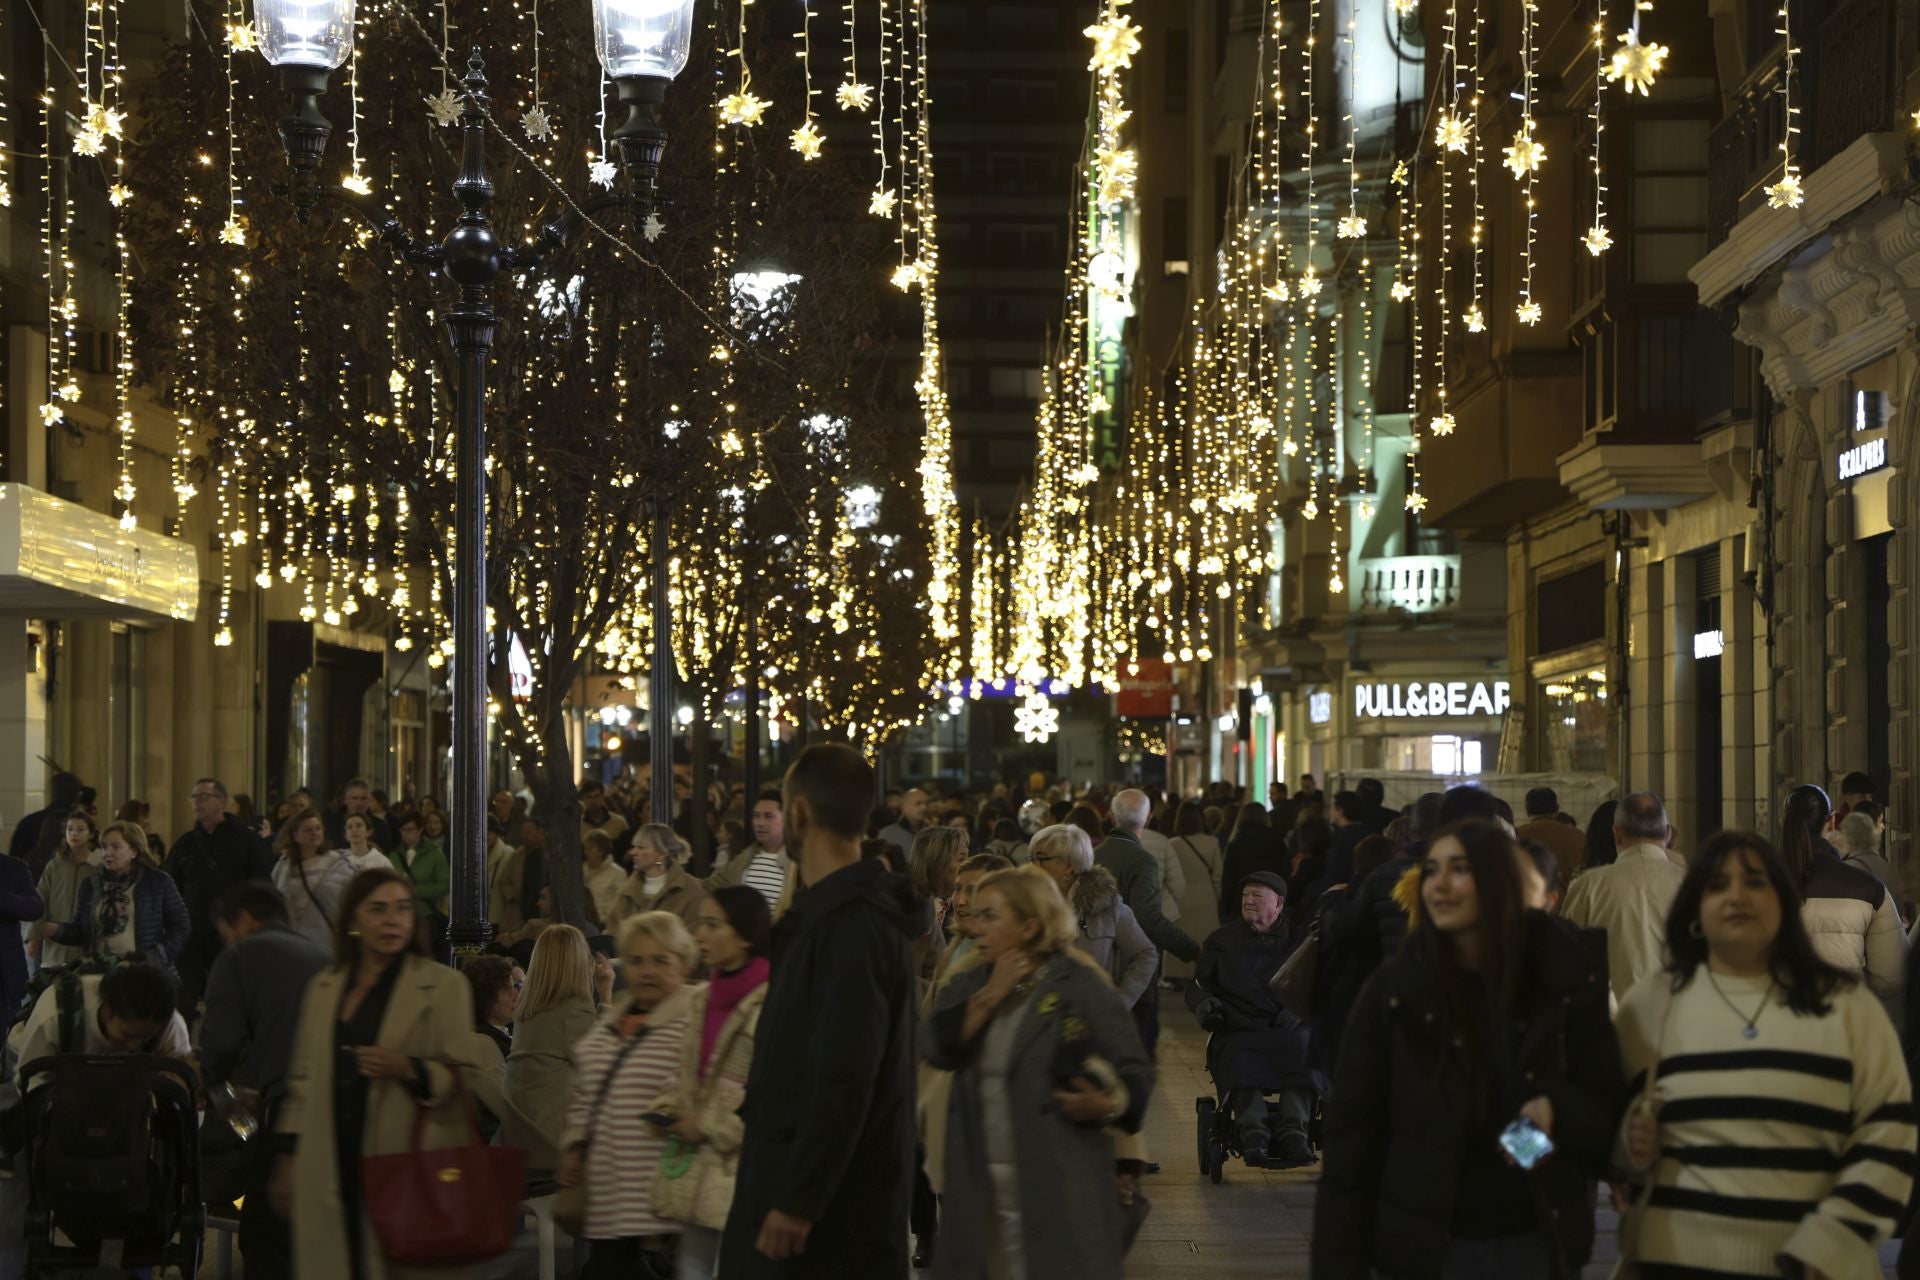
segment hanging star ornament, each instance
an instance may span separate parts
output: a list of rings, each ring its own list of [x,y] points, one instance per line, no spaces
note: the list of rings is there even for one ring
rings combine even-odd
[[[1137,176],[1137,153],[1131,148],[1101,148],[1096,153],[1096,166],[1100,174],[1098,199],[1101,204],[1110,206],[1123,203],[1133,198]]]
[[[1471,307],[1463,316],[1465,327],[1469,333],[1478,334],[1484,332],[1486,327],[1485,313],[1476,305]]]
[[[344,189],[363,196],[371,194],[371,183],[364,175],[358,172],[354,172],[343,178],[341,184]]]
[[[523,128],[529,139],[537,142],[550,140],[554,133],[554,123],[549,113],[543,105],[536,103],[522,115]]]
[[[1465,153],[1468,149],[1471,134],[1467,122],[1463,117],[1448,111],[1440,116],[1435,127],[1435,142],[1437,146],[1460,153]]]
[[[810,118],[790,134],[790,147],[806,161],[811,161],[819,158],[824,144],[824,137]]]
[[[1140,31],[1126,14],[1116,13],[1105,20],[1086,27],[1082,33],[1094,43],[1094,50],[1088,69],[1103,73],[1109,73],[1130,66],[1133,55],[1141,50]]]
[[[1040,690],[1034,689],[1029,691],[1021,705],[1016,708],[1016,730],[1027,743],[1046,742],[1057,732],[1059,725],[1059,714]]]
[[[867,211],[874,216],[883,218],[892,217],[897,201],[897,193],[880,187],[871,194]]]
[[[1444,411],[1431,419],[1429,423],[1429,432],[1435,436],[1450,436],[1455,431],[1455,419],[1450,412]]]
[[[1351,239],[1364,237],[1367,230],[1366,219],[1355,210],[1351,210],[1337,223],[1336,238]]]
[[[1284,303],[1291,300],[1292,294],[1290,286],[1285,279],[1272,281],[1263,291],[1264,296],[1269,300],[1278,303]]]
[[[459,94],[449,86],[438,94],[423,99],[436,124],[442,127],[450,127],[458,122],[462,109],[462,102]]]
[[[650,212],[642,225],[642,235],[650,243],[657,241],[664,232],[665,228],[664,222],[660,219],[657,213]]]
[[[1542,306],[1536,301],[1530,299],[1523,302],[1516,307],[1516,317],[1523,324],[1531,326],[1537,324],[1541,321],[1543,314]]]
[[[603,158],[591,162],[589,168],[589,179],[592,184],[610,189],[614,183],[617,171],[615,165],[610,161]]]
[[[873,99],[873,90],[870,85],[850,80],[837,87],[835,95],[836,101],[843,110],[852,111],[864,111],[870,107]]]
[[[1413,289],[1407,282],[1396,280],[1391,287],[1390,294],[1393,300],[1399,302],[1405,302],[1413,295]]]
[[[722,99],[718,108],[722,123],[751,127],[760,123],[770,103],[746,89]]]
[[[60,423],[64,417],[64,410],[57,404],[50,401],[39,406],[39,412],[45,426],[51,427]]]
[[[226,33],[228,47],[235,52],[250,52],[259,49],[258,33],[252,23],[229,23]]]
[[[1606,72],[1609,83],[1623,83],[1628,94],[1636,92],[1648,97],[1652,85],[1670,52],[1667,46],[1656,44],[1641,44],[1637,30],[1631,27],[1618,38],[1621,47],[1612,54]]]
[[[246,243],[245,229],[237,219],[229,219],[222,228],[219,234],[220,243],[238,247],[244,247]]]
[[[1518,180],[1530,173],[1537,172],[1547,157],[1546,147],[1534,137],[1534,123],[1530,118],[1525,120],[1515,134],[1511,143],[1505,150],[1505,164]]]
[[[1800,207],[1805,199],[1801,180],[1797,172],[1789,171],[1776,183],[1765,188],[1769,207],[1776,209]]]
[[[132,199],[132,191],[123,184],[115,183],[109,188],[108,197],[113,207],[122,207]]]
[[[72,150],[74,154],[85,157],[98,156],[104,149],[106,140],[104,134],[97,130],[90,124],[84,124],[75,134],[72,140]]]
[[[1592,256],[1598,257],[1605,253],[1612,245],[1612,238],[1610,232],[1604,225],[1596,224],[1587,231],[1583,239],[1583,243]]]
[[[1428,502],[1424,494],[1415,492],[1408,495],[1405,500],[1405,506],[1408,511],[1416,513],[1423,511]]]

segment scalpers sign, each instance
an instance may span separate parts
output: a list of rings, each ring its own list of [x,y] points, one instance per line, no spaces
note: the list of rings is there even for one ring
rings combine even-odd
[[[1354,713],[1357,718],[1401,718],[1470,717],[1500,714],[1508,708],[1510,701],[1510,683],[1502,681],[1407,682],[1403,683],[1363,682],[1354,686]]]

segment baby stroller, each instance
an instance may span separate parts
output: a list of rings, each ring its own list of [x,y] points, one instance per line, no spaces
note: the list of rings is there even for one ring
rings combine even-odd
[[[200,1190],[198,1131],[191,1066],[157,1056],[58,1054],[25,1064],[22,1075],[27,1200],[25,1277],[118,1277],[140,1270],[174,1268],[189,1279],[197,1274],[206,1221]]]

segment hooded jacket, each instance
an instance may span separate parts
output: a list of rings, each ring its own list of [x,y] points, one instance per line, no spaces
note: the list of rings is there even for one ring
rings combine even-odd
[[[1107,869],[1096,865],[1074,879],[1067,899],[1079,922],[1080,934],[1074,945],[1108,975],[1129,1009],[1151,988],[1157,952],[1129,908],[1120,898],[1117,881]]]
[[[847,866],[799,892],[773,929],[770,981],[759,1021],[741,1116],[746,1125],[733,1202],[722,1245],[720,1271],[732,1280],[756,1277],[860,1277],[908,1275],[908,1212],[915,1167],[915,986],[910,945],[924,922],[912,885],[873,859]],[[781,1263],[767,1258],[754,1247],[764,1219],[776,1209],[812,1223],[803,1254]]]

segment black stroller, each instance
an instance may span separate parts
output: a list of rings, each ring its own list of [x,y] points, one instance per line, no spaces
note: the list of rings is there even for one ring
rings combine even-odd
[[[120,1277],[135,1271],[174,1268],[190,1280],[198,1271],[206,1221],[200,1185],[198,1128],[190,1065],[156,1056],[63,1054],[39,1058],[23,1067],[24,1171],[28,1182],[25,1277]]]

